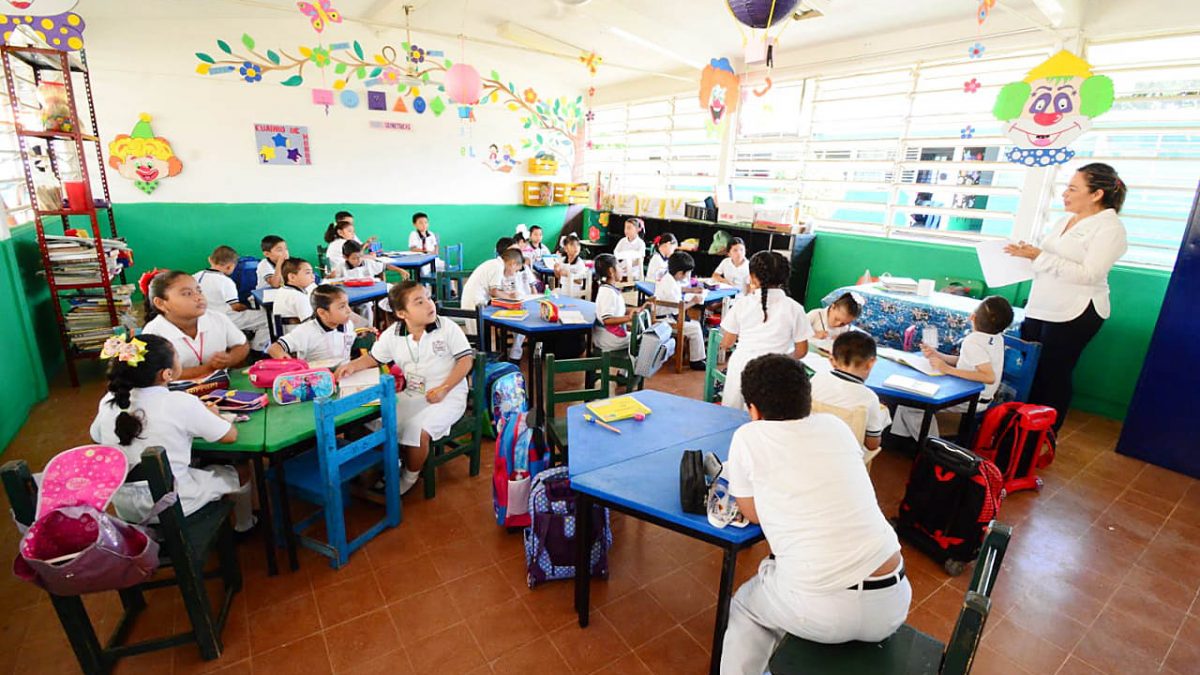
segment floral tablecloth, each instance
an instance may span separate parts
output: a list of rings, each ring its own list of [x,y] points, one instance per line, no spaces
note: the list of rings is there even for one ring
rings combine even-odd
[[[916,326],[916,342],[920,342],[922,329],[927,325],[937,326],[940,345],[939,352],[956,353],[960,342],[970,330],[969,316],[981,301],[968,297],[936,292],[928,296],[894,293],[884,290],[875,283],[838,288],[822,298],[823,305],[828,306],[845,292],[854,291],[863,297],[866,301],[859,318],[854,322],[856,327],[871,334],[880,346],[902,349],[906,328]],[[1004,333],[1017,337],[1025,314],[1022,309],[1014,308],[1014,322]]]

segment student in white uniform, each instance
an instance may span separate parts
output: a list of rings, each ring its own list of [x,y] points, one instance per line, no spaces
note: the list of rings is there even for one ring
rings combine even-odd
[[[500,257],[503,252],[512,246],[512,239],[508,237],[500,237],[495,244],[496,257],[482,262],[471,274],[463,285],[460,294],[461,307],[471,309],[488,304],[498,291],[505,273],[505,264]],[[467,333],[473,335],[477,334],[477,329],[473,320],[469,320],[466,327]]]
[[[741,586],[732,600],[721,660],[723,675],[762,675],[778,643],[789,633],[808,640],[833,644],[850,641],[878,642],[892,635],[906,620],[912,596],[896,534],[880,510],[857,440],[843,422],[831,415],[811,413],[810,385],[802,364],[787,355],[774,354],[757,357],[746,366],[741,385],[751,421],[734,432],[723,473],[741,514],[761,526],[773,555],[762,560],[757,575]]]
[[[984,411],[991,403],[1002,379],[1004,364],[1004,339],[1002,333],[1013,321],[1013,311],[1009,302],[1000,296],[990,296],[982,301],[970,317],[972,331],[963,339],[958,356],[942,354],[927,345],[922,344],[922,351],[929,360],[932,367],[939,372],[986,385],[979,397],[977,411]],[[919,409],[901,406],[897,409],[895,422],[891,433],[898,437],[917,439],[924,413]],[[968,404],[964,403],[944,410],[949,413],[961,413],[967,411]],[[930,436],[940,435],[936,415],[931,423]]]
[[[385,265],[378,260],[366,256],[362,245],[353,241],[345,241],[342,245],[342,257],[340,262],[332,268],[331,279],[366,279],[377,278],[385,271]]]
[[[284,325],[284,332],[289,331],[293,325],[309,318],[312,314],[312,306],[309,295],[316,282],[312,266],[308,261],[298,258],[289,258],[279,267],[286,284],[275,293],[273,312],[274,316],[279,317]]]
[[[851,324],[860,316],[862,305],[862,297],[852,291],[841,294],[829,307],[823,307],[810,311],[807,316],[813,331],[813,337],[820,340],[834,340],[841,335],[851,330]]]
[[[221,313],[207,310],[207,302],[198,284],[191,275],[178,270],[159,273],[149,282],[147,298],[147,315],[150,319],[142,330],[144,334],[158,335],[170,341],[178,357],[182,372],[178,375],[179,379],[197,379],[206,377],[214,371],[238,366],[246,359],[250,347],[245,336],[228,317]]]
[[[392,287],[388,297],[399,321],[379,338],[370,352],[335,370],[338,378],[381,364],[394,363],[404,372],[405,390],[397,395],[398,438],[403,455],[400,491],[404,494],[415,484],[428,456],[430,443],[444,437],[465,412],[468,395],[467,377],[473,366],[473,350],[464,333],[454,321],[438,319],[435,303],[424,286],[414,281],[405,281]]]
[[[588,272],[587,266],[581,255],[581,242],[576,234],[572,233],[565,237],[562,244],[562,258],[554,267],[554,273],[563,294],[573,297],[582,297],[584,286]]]
[[[865,332],[852,331],[839,336],[834,342],[830,360],[833,370],[815,374],[811,380],[812,400],[850,410],[862,407],[866,412],[866,432],[863,444],[866,450],[873,451],[880,447],[883,434],[892,421],[888,409],[881,404],[876,393],[865,385],[876,361],[876,344],[874,338]]]
[[[676,251],[670,256],[666,272],[660,276],[655,288],[655,299],[672,303],[685,302],[684,297],[688,296],[684,309],[700,303],[705,289],[688,287],[686,292],[682,285],[687,282],[694,267],[694,261],[688,252]],[[700,323],[694,320],[685,319],[684,328],[684,336],[688,343],[690,366],[692,370],[705,370],[706,347]],[[679,310],[659,308],[656,312],[659,318],[674,322]],[[676,349],[682,349],[682,345],[677,345]]]
[[[749,284],[749,265],[746,255],[746,248],[744,240],[739,237],[733,237],[728,250],[728,255],[717,267],[712,277],[713,281],[734,286],[740,292],[746,292]]]
[[[741,374],[747,363],[755,357],[770,353],[790,355],[798,359],[807,354],[811,331],[803,307],[787,295],[783,288],[790,275],[790,264],[784,256],[770,251],[759,251],[749,261],[749,293],[738,298],[722,319],[722,350],[736,347],[729,357],[722,399],[722,405],[737,408],[745,407],[741,395]]]
[[[207,301],[208,307],[229,317],[238,329],[252,332],[251,349],[260,352],[265,351],[270,343],[270,335],[265,314],[262,310],[251,309],[239,301],[237,287],[230,275],[236,267],[238,258],[236,250],[228,246],[218,246],[209,257],[209,268],[193,274]]]
[[[267,354],[273,358],[299,358],[311,363],[333,361],[340,363],[350,361],[352,347],[356,338],[355,326],[352,320],[354,314],[349,304],[346,292],[337,286],[324,284],[317,286],[311,296],[314,312],[312,316],[298,325],[271,345]]]
[[[408,241],[409,251],[413,252],[438,255],[440,250],[439,242],[437,236],[429,230],[429,216],[422,212],[417,212],[411,217],[414,230],[410,235]],[[435,271],[445,270],[445,261],[439,257],[434,262]]]
[[[277,288],[283,286],[283,280],[278,270],[279,265],[290,257],[288,246],[283,238],[273,235],[268,235],[262,238],[260,245],[264,258],[260,260],[256,268],[257,282],[256,289]]]
[[[505,267],[498,291],[494,296],[510,299],[520,299],[534,295],[536,282],[530,269],[526,264],[524,256],[516,248],[509,248],[500,255]],[[526,335],[514,333],[508,355],[511,360],[518,362],[521,358]]]
[[[624,221],[624,237],[615,245],[613,254],[617,260],[622,280],[629,280],[641,277],[641,272],[646,254],[646,244],[640,235],[644,230],[644,223],[641,218],[631,217]]]
[[[652,254],[646,270],[645,278],[652,282],[656,282],[667,273],[667,265],[668,261],[678,248],[678,240],[672,233],[666,232],[655,238],[655,252]]]
[[[593,343],[598,350],[602,352],[627,350],[630,340],[629,327],[635,316],[643,307],[628,309],[620,290],[616,285],[619,279],[618,262],[612,254],[601,254],[594,260],[596,293],[596,324],[592,330]]]
[[[170,341],[158,335],[144,334],[131,340],[117,336],[109,339],[101,356],[109,360],[107,392],[100,402],[89,432],[93,442],[122,449],[131,467],[141,462],[141,454],[146,448],[158,446],[165,450],[185,516],[226,495],[235,495],[236,530],[244,531],[253,526],[249,484],[241,485],[237,472],[232,466],[214,465],[202,469],[191,467],[191,443],[197,437],[209,442],[232,443],[237,439],[237,431],[233,424],[222,418],[213,406],[207,406],[190,393],[169,391],[167,384],[181,375],[180,361]],[[142,481],[123,485],[114,496],[113,504],[120,518],[138,523],[148,516],[154,503],[147,483]]]
[[[347,242],[352,241],[366,249],[376,238],[372,236],[365,244],[356,236],[355,227],[352,219],[343,219],[330,224],[324,235],[324,239],[327,245],[326,256],[330,271],[341,265],[344,261],[343,245]]]
[[[529,238],[528,242],[529,246],[531,259],[535,261],[541,260],[544,257],[552,254],[551,250],[543,243],[544,233],[542,226],[534,225],[529,228]]]

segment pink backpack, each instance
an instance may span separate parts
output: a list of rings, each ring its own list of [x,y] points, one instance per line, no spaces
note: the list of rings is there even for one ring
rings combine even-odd
[[[258,361],[250,367],[248,372],[250,381],[255,387],[264,388],[271,388],[277,377],[284,374],[310,370],[310,366],[305,360],[292,358],[276,359],[271,358]]]

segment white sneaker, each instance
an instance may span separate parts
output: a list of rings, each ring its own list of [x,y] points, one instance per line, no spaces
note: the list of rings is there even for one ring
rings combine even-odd
[[[400,484],[399,486],[401,495],[403,495],[411,489],[416,483],[420,476],[420,472],[413,472],[406,469],[401,470]]]

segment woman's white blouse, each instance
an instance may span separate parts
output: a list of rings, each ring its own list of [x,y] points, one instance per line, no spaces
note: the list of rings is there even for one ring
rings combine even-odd
[[[1111,268],[1127,250],[1126,230],[1116,212],[1110,208],[1081,220],[1069,230],[1063,233],[1070,216],[1064,217],[1040,241],[1042,252],[1033,262],[1034,277],[1025,313],[1027,317],[1044,321],[1065,322],[1078,318],[1092,302],[1100,317],[1107,319],[1111,315],[1108,278]]]

